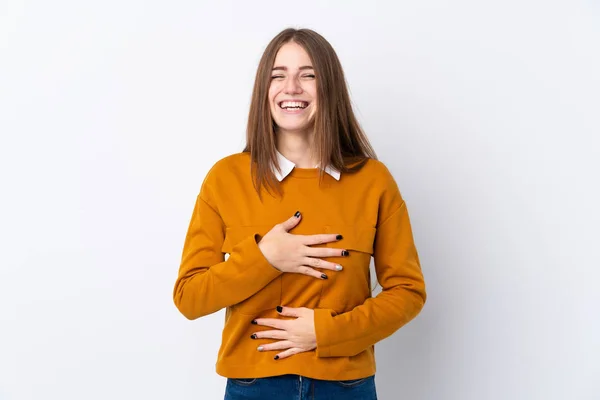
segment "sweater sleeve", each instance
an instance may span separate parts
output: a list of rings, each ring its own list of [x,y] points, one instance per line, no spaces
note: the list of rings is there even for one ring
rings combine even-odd
[[[225,307],[237,304],[256,293],[282,273],[269,264],[257,245],[258,231],[234,245],[228,259],[224,262],[224,255],[221,250],[225,237],[225,225],[217,210],[206,201],[201,194],[197,198],[184,243],[179,271],[173,293],[174,302],[179,311],[187,318],[191,320],[213,313]]]
[[[426,300],[425,285],[416,248],[414,242],[407,208],[394,182],[391,186],[393,192],[382,208],[390,210],[378,225],[375,239],[373,256],[377,278],[382,287],[382,292],[350,311],[338,315],[331,309],[314,309],[314,319],[317,343],[316,353],[318,357],[354,356],[390,335],[413,319],[421,310]]]

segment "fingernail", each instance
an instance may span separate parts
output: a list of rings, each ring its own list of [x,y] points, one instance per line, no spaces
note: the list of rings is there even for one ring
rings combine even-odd
[[[281,313],[283,309],[282,306],[277,306],[276,308],[277,312]]]
[[[347,250],[343,250],[342,252],[342,256],[349,256],[349,252]]]
[[[300,217],[300,211],[298,211],[293,215],[297,218]]]
[[[252,339],[257,339],[257,338],[256,334],[253,334],[249,337]]]
[[[256,349],[260,352],[264,350],[264,347],[262,346],[260,346]]]
[[[251,324],[255,324],[256,326],[257,322],[256,320],[252,320],[251,323]]]
[[[337,271],[340,271],[344,268],[340,265],[336,265],[335,268]]]
[[[322,275],[321,273],[321,278],[324,279],[328,279],[327,275],[323,273]]]
[[[280,359],[279,358],[279,356],[277,355],[273,358],[276,360]]]
[[[343,239],[343,236],[340,234],[339,233],[336,237],[337,240],[339,240]]]

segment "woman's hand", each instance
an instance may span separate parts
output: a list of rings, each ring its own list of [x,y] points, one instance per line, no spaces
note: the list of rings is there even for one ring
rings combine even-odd
[[[271,343],[262,345],[257,348],[258,351],[262,351],[285,350],[273,356],[275,360],[286,358],[292,355],[312,350],[316,348],[316,336],[314,324],[314,310],[307,308],[278,307],[279,314],[283,316],[295,317],[295,319],[288,320],[280,319],[260,318],[252,321],[253,324],[275,328],[275,330],[258,331],[252,334],[251,339],[277,339],[278,341]]]
[[[271,265],[282,272],[297,273],[313,276],[322,279],[327,279],[327,275],[312,268],[319,268],[337,271],[343,270],[341,265],[322,260],[321,257],[331,257],[348,256],[349,252],[343,249],[327,248],[312,248],[311,245],[321,244],[341,240],[342,236],[337,234],[298,235],[287,233],[298,224],[302,215],[298,212],[286,221],[276,225],[262,237],[258,244],[260,250]]]

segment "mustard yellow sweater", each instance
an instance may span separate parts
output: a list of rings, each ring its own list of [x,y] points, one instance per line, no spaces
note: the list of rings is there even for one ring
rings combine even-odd
[[[412,319],[421,311],[426,299],[425,286],[406,206],[395,181],[383,163],[370,159],[358,173],[342,173],[339,182],[325,173],[323,183],[319,186],[318,170],[296,168],[282,181],[283,197],[274,197],[264,193],[262,203],[253,186],[250,170],[250,157],[248,153],[240,153],[223,158],[210,169],[198,194],[184,244],[180,268],[174,289],[174,301],[181,314],[192,320],[226,308],[225,320],[216,367],[217,374],[232,378],[246,378],[293,374],[328,380],[355,379],[375,374],[374,344],[390,335]],[[287,219],[297,211],[303,214],[301,222],[289,233],[302,234],[335,233],[343,235],[342,240],[320,246],[348,249],[350,256],[326,258],[345,267],[341,271],[326,271],[329,279],[323,280],[301,274],[281,273],[267,262],[257,245],[257,236],[266,234],[274,225]],[[274,341],[270,339],[251,339],[250,335],[259,329],[273,329],[250,324],[254,318],[283,318],[275,311],[278,305],[293,307],[307,307],[315,310],[317,349],[275,361],[271,352],[258,352],[257,346]],[[372,256],[382,292],[371,298],[370,260]]]

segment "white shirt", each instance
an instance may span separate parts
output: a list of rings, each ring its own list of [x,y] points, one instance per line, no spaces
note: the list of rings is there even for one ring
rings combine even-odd
[[[278,161],[281,170],[281,174],[273,165],[273,171],[278,181],[282,181],[296,166],[293,162],[289,160],[278,151],[276,150]],[[327,166],[324,171],[338,181],[340,178],[341,172],[331,166]],[[317,166],[314,167],[317,168]]]

